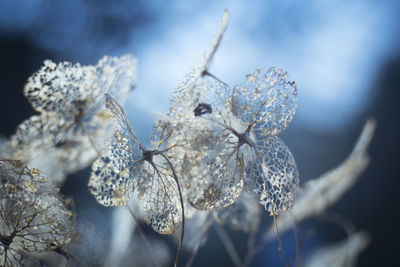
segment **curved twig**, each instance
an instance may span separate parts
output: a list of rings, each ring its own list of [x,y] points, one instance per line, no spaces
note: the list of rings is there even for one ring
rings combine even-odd
[[[180,242],[174,265],[174,267],[177,267],[182,250],[183,246],[184,232],[185,221],[184,208],[183,199],[181,190],[176,173],[172,164],[168,158],[167,156],[166,156],[162,153],[159,154],[167,161],[167,162],[173,173],[174,179],[177,185],[179,194],[182,211],[182,226]]]

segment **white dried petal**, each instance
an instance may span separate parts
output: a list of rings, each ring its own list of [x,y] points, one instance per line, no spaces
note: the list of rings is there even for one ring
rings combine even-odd
[[[275,68],[271,68],[265,73],[258,69],[254,73],[247,75],[247,84],[234,87],[231,94],[231,108],[232,112],[242,119],[250,124],[255,123],[254,128],[258,130],[260,135],[269,136],[273,136],[278,134],[287,128],[288,124],[292,121],[297,105],[297,89],[295,83],[287,80],[288,74],[280,69]]]
[[[134,172],[134,162],[138,161],[140,157],[133,153],[129,140],[118,131],[116,131],[114,135],[114,139],[109,149],[104,150],[99,158],[92,164],[92,171],[88,186],[90,191],[96,198],[99,203],[105,206],[123,206],[127,204],[131,197],[135,187],[136,182],[132,176]]]
[[[144,160],[138,174],[138,197],[141,202],[141,209],[144,220],[157,232],[163,234],[170,234],[174,232],[180,224],[182,220],[182,212],[177,184],[173,177],[172,171],[163,157],[159,155],[155,155],[153,158],[153,163]]]
[[[252,152],[252,159],[248,164],[246,170],[245,181],[251,190],[256,193],[259,201],[271,215],[274,214],[276,215],[283,211],[289,210],[293,205],[294,199],[294,195],[299,183],[299,177],[296,164],[293,156],[287,146],[278,137],[274,136],[264,141],[258,141],[256,147]]]

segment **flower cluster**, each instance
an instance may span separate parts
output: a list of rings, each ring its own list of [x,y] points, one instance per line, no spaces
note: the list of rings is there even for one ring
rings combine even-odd
[[[297,91],[295,83],[287,80],[287,74],[273,67],[265,73],[258,70],[247,76],[247,83],[232,88],[219,81],[213,82],[206,78],[218,80],[209,73],[207,69],[218,46],[227,25],[229,14],[225,13],[216,40],[210,49],[184,78],[184,82],[176,89],[171,104],[170,112],[155,123],[153,136],[151,137],[153,148],[148,150],[140,143],[121,106],[112,96],[106,95],[106,105],[116,119],[117,129],[110,147],[95,161],[89,184],[89,190],[103,206],[125,206],[131,198],[134,191],[138,192],[143,217],[158,233],[173,233],[183,218],[183,206],[187,210],[185,218],[190,218],[198,210],[216,210],[233,205],[243,190],[255,193],[254,197],[244,193],[234,208],[220,213],[219,218],[229,218],[244,210],[246,205],[253,205],[255,196],[271,215],[290,209],[293,204],[295,190],[299,182],[297,168],[293,157],[288,148],[276,135],[285,129],[292,119],[295,111]],[[240,226],[241,222],[235,222],[237,226],[250,231],[255,227]],[[183,196],[184,204],[178,205]]]
[[[49,176],[56,184],[61,184],[65,178],[67,174],[75,172],[88,166],[98,155],[112,135],[112,117],[105,111],[103,93],[111,93],[123,104],[134,85],[136,72],[136,58],[130,55],[120,57],[113,57],[105,56],[94,66],[83,66],[78,63],[74,65],[68,61],[57,64],[49,60],[45,61],[41,69],[30,77],[24,89],[24,94],[33,107],[39,114],[31,117],[20,124],[11,139],[12,150],[3,158],[10,158],[24,160],[31,166],[38,168]]]

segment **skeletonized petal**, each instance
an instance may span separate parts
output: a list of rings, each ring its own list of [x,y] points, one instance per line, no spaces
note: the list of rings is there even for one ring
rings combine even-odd
[[[295,190],[297,189],[299,182],[299,178],[296,164],[294,158],[289,149],[278,137],[274,136],[257,142],[256,150],[252,150],[252,160],[247,164],[245,180],[250,189],[257,194],[258,200],[270,214],[278,214],[289,209],[293,206]]]
[[[146,161],[142,162],[140,171],[138,173],[139,178],[138,191],[138,197],[141,202],[141,208],[145,221],[157,232],[163,234],[170,234],[174,232],[180,224],[182,220],[182,212],[177,184],[173,177],[173,174],[165,159],[160,155],[153,155],[153,163]]]
[[[55,63],[50,60],[46,60],[40,70],[32,75],[25,86],[24,93],[27,98],[31,103],[34,109],[39,112],[57,112],[62,113],[74,107],[71,106],[73,100],[74,101],[85,98],[85,90],[87,90],[93,82],[95,68],[92,66],[82,66],[78,63],[74,65],[70,62],[62,62],[58,64]]]
[[[128,139],[117,130],[114,135],[114,139],[109,149],[104,150],[99,158],[92,164],[92,170],[88,186],[90,191],[99,203],[105,206],[123,206],[127,204],[131,197],[134,190],[135,184],[134,169],[138,167],[136,162],[138,158],[134,153]]]
[[[247,84],[235,87],[232,92],[232,110],[234,114],[238,114],[244,121],[251,123],[256,122],[255,128],[259,131],[261,135],[269,136],[273,136],[278,134],[287,128],[288,124],[292,121],[297,105],[297,89],[295,83],[287,80],[288,74],[280,69],[274,68],[270,68],[265,74],[257,69],[254,73],[247,75]]]

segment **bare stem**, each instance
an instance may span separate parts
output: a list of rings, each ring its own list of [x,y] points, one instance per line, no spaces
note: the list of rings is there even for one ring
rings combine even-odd
[[[288,267],[290,267],[293,263],[295,259],[297,264],[297,266],[301,266],[301,253],[303,242],[304,241],[300,238],[300,234],[296,219],[292,215],[293,225],[293,229],[295,236],[297,247],[296,246],[296,251],[292,257],[288,264]]]
[[[179,194],[182,212],[182,225],[181,234],[180,243],[176,257],[174,265],[174,267],[177,267],[182,250],[183,246],[184,232],[185,220],[184,207],[182,194],[181,189],[179,184],[178,179],[173,166],[168,157],[161,153],[162,157],[166,160],[170,167],[173,173],[174,179],[177,185]]]
[[[278,248],[280,255],[282,267],[286,267],[286,264],[285,264],[283,252],[282,245],[279,232],[278,225],[276,221],[276,216],[273,212],[272,214],[275,227],[276,233],[278,244]]]

